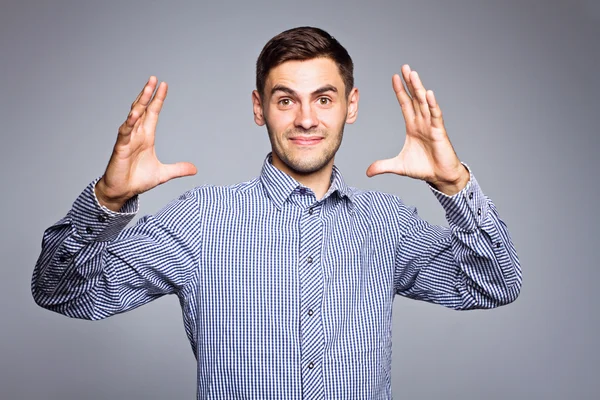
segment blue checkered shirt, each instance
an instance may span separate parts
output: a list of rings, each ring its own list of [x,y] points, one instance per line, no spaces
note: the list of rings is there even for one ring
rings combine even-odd
[[[182,307],[185,329],[197,360],[197,399],[391,399],[392,304],[396,294],[457,309],[492,308],[514,301],[521,288],[521,271],[515,249],[493,203],[484,195],[472,173],[467,187],[453,197],[431,189],[445,210],[449,227],[434,226],[419,218],[414,208],[406,206],[398,197],[375,191],[363,191],[346,185],[338,169],[334,166],[330,188],[323,198],[317,201],[313,192],[273,166],[267,156],[259,178],[232,186],[204,186],[188,191],[154,215],[142,217],[135,225],[125,228],[138,210],[138,198],[131,199],[118,214],[99,205],[94,193],[94,181],[77,198],[67,216],[45,231],[41,254],[33,272],[32,290],[35,301],[43,307],[71,317],[97,320],[133,309],[166,294],[177,294]]]

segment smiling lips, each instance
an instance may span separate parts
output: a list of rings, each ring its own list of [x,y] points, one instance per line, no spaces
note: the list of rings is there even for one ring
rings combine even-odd
[[[315,137],[311,136],[309,137],[296,137],[290,138],[291,141],[297,145],[306,146],[314,145],[320,143],[323,139],[323,137]]]

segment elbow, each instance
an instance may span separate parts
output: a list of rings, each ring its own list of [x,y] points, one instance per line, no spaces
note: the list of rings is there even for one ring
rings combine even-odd
[[[488,299],[482,304],[477,308],[487,308],[489,309],[507,305],[514,302],[518,297],[520,293],[521,289],[521,282],[519,281],[511,285],[508,285],[503,288],[495,293],[490,293]]]
[[[504,293],[502,300],[499,305],[506,305],[511,303],[515,301],[518,297],[520,293],[522,284],[520,280],[515,283],[511,285],[507,286],[507,287]]]
[[[499,306],[510,304],[516,300],[520,294],[522,286],[522,275],[520,266],[518,262],[517,262],[514,268],[514,274],[506,278],[506,282],[501,290],[500,289],[501,296],[498,296]]]
[[[520,280],[511,285],[505,285],[501,287],[491,288],[487,290],[481,290],[481,288],[471,288],[463,299],[463,301],[457,309],[463,310],[480,309],[491,309],[510,304],[518,298],[521,290],[521,282]]]
[[[44,290],[40,284],[34,276],[31,285],[31,292],[34,302],[39,306],[46,309],[51,309],[51,294],[47,293],[47,290]]]
[[[59,308],[61,303],[57,301],[56,297],[54,296],[52,292],[42,286],[38,285],[34,282],[31,287],[31,292],[34,302],[40,307],[47,310],[60,313]]]
[[[39,285],[32,283],[31,291],[34,302],[40,307],[53,312],[72,318],[88,320],[102,320],[108,316],[100,312],[94,305],[93,301],[90,301],[88,293],[78,297],[61,296]]]
[[[522,277],[520,265],[518,261],[509,269],[510,273],[504,273],[503,276],[504,279],[491,286],[484,290],[486,301],[486,306],[480,308],[494,308],[512,303],[519,297],[522,285]]]

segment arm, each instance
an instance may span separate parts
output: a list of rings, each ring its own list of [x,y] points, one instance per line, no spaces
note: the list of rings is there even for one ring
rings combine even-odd
[[[499,218],[494,205],[484,194],[466,166],[460,162],[450,142],[444,124],[441,110],[432,91],[425,89],[416,71],[412,71],[408,65],[403,65],[402,72],[406,89],[399,75],[394,75],[392,83],[405,120],[406,128],[406,140],[400,153],[394,158],[376,161],[367,170],[368,177],[387,172],[427,181],[445,210],[449,228],[433,226],[419,218],[414,210],[408,211],[404,206],[400,206],[399,230],[403,232],[396,256],[395,286],[398,293],[414,298],[429,301],[459,309],[494,307],[511,302],[518,296],[521,285],[521,272],[519,262],[505,225]]]
[[[122,230],[137,212],[137,197],[128,201],[119,213],[100,206],[94,194],[94,184],[90,184],[74,203],[72,208],[64,218],[46,230],[43,237],[42,250],[33,272],[32,293],[37,304],[45,308],[71,317],[97,320],[132,309],[167,294],[177,293],[196,278],[199,247],[198,201],[196,192],[189,192],[172,202],[155,215],[141,218],[135,226]]]
[[[175,292],[188,282],[193,274],[198,244],[194,231],[197,226],[198,203],[193,195],[189,194],[172,203],[154,217],[143,218],[135,227],[121,232],[137,211],[137,195],[171,179],[196,173],[196,168],[190,163],[163,164],[157,159],[154,146],[158,117],[167,94],[167,86],[164,82],[157,86],[156,77],[151,77],[132,105],[127,119],[120,127],[110,160],[102,178],[89,186],[79,197],[66,217],[47,230],[44,235],[41,253],[33,273],[32,290],[35,301],[43,307],[75,317],[94,319],[101,318],[136,307],[162,295]],[[192,231],[182,231],[190,226]]]
[[[491,308],[507,304],[515,300],[520,292],[521,284],[521,270],[519,261],[505,224],[500,220],[496,208],[489,198],[483,194],[473,175],[464,190],[450,196],[431,188],[445,210],[449,228],[431,225],[419,217],[414,208],[404,208],[400,220],[404,223],[402,239],[397,248],[394,282],[397,294],[415,299],[427,301],[455,309]]]

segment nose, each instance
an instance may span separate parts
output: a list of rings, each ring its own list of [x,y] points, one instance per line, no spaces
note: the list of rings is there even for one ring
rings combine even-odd
[[[299,109],[295,121],[295,127],[301,127],[306,130],[308,130],[317,126],[318,126],[318,119],[315,111],[309,102],[309,104],[303,104]]]

